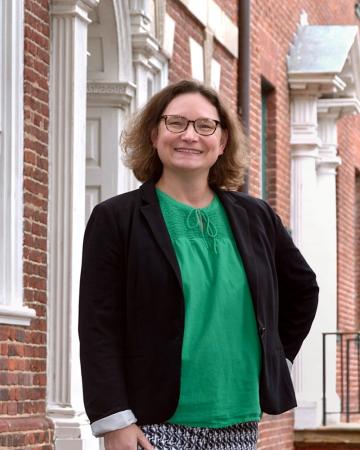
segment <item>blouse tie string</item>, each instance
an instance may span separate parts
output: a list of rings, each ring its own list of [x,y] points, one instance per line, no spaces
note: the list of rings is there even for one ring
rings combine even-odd
[[[216,254],[218,253],[217,248],[217,240],[216,238],[218,233],[215,225],[211,221],[207,213],[201,209],[193,208],[188,214],[186,219],[186,223],[189,229],[193,229],[199,227],[206,246],[208,246],[208,242],[206,238],[210,238],[212,241],[214,251]]]

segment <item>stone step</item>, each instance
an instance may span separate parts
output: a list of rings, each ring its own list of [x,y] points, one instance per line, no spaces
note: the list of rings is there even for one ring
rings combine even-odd
[[[314,429],[295,430],[294,444],[295,450],[360,450],[360,424],[353,424],[341,424],[334,426],[321,427]]]

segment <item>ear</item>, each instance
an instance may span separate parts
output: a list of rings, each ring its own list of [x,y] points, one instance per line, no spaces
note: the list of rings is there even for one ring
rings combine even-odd
[[[223,154],[227,144],[228,140],[228,130],[224,129],[221,130],[220,146],[220,150],[221,154]]]
[[[154,128],[153,128],[151,132],[150,137],[152,143],[155,148],[157,147],[158,133],[158,128],[156,127]]]

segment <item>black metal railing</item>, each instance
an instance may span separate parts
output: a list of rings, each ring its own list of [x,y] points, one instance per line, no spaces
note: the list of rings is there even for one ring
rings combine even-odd
[[[360,331],[351,332],[332,332],[322,333],[323,379],[322,385],[323,387],[323,418],[322,422],[325,427],[328,415],[334,414],[341,415],[341,419],[350,422],[352,416],[360,414]],[[326,370],[327,366],[326,350],[327,340],[328,336],[335,336],[336,340],[336,388],[337,392],[340,397],[340,411],[327,411],[327,394],[326,390],[327,374]]]

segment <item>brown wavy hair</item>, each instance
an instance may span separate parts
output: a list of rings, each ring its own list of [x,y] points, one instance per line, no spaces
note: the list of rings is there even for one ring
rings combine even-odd
[[[161,116],[169,103],[177,96],[189,93],[199,93],[209,101],[218,111],[221,127],[228,131],[228,139],[224,152],[210,169],[209,174],[209,184],[221,188],[232,190],[238,190],[243,183],[248,161],[247,152],[247,142],[240,121],[233,115],[215,90],[193,80],[184,80],[167,86],[153,96],[139,112],[130,120],[128,125],[122,133],[120,141],[122,149],[124,153],[123,158],[124,164],[131,169],[138,180],[144,182],[152,179],[156,181],[160,178],[162,171],[162,164],[154,147],[151,140],[151,133],[158,126]]]

